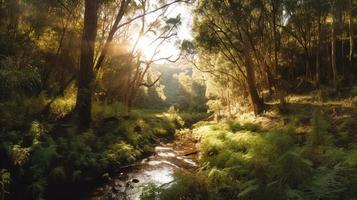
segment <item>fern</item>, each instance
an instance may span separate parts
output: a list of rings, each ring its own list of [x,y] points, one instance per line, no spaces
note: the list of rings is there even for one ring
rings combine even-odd
[[[254,179],[247,181],[243,184],[240,187],[240,193],[239,191],[238,197],[244,199],[249,199],[257,193],[258,190],[259,192],[260,187],[257,179]]]
[[[66,174],[64,168],[61,166],[59,166],[51,170],[50,174],[49,175],[50,179],[54,182],[62,182],[66,180]]]
[[[312,167],[311,169],[312,163],[308,160],[303,158],[295,151],[289,151],[284,154],[278,159],[276,164],[277,166],[276,176],[283,182],[281,183],[285,183],[292,187],[295,187],[300,184],[307,180],[312,174]]]
[[[324,119],[321,113],[315,112],[312,119],[312,124],[313,128],[308,138],[308,142],[307,142],[310,146],[315,147],[321,145],[331,145],[332,143],[332,136],[328,131],[329,126],[328,122]]]
[[[41,80],[40,75],[34,68],[18,69],[13,66],[11,62],[8,62],[9,66],[8,65],[0,68],[0,100],[9,99],[24,96],[22,95],[29,96],[33,96],[39,94],[41,87]]]
[[[45,189],[47,185],[46,181],[42,179],[35,181],[28,186],[28,191],[33,199],[38,200],[44,200],[44,197]]]
[[[6,170],[5,169],[1,169],[0,172],[0,200],[3,200],[5,197],[5,193],[7,193],[6,188],[10,183],[11,179],[10,177],[10,173]]]
[[[340,167],[336,166],[334,168],[330,169],[329,169],[325,167],[321,167],[316,170],[312,179],[310,183],[303,186],[302,188],[304,192],[304,199],[338,199],[338,198],[342,192],[346,190],[345,185],[344,186],[345,181],[344,177],[340,176],[339,173],[339,168]]]

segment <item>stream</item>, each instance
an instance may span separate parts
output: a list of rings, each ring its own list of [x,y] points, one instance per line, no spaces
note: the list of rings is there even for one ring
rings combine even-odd
[[[156,145],[155,150],[153,155],[125,168],[121,170],[115,175],[111,177],[108,177],[108,181],[102,186],[95,189],[85,200],[139,200],[144,186],[150,183],[160,185],[172,182],[174,179],[173,175],[177,172],[189,172],[195,170],[197,167],[198,154],[195,140],[188,138],[183,139],[178,139],[172,142],[160,142]]]

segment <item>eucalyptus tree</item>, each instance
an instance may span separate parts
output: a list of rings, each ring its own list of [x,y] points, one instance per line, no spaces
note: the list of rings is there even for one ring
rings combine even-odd
[[[117,11],[113,19],[110,23],[109,30],[105,37],[105,42],[102,42],[101,49],[97,50],[98,57],[95,55],[96,51],[97,32],[98,26],[99,10],[100,6],[104,6],[111,1],[92,0],[94,1],[85,0],[85,9],[83,30],[82,37],[81,57],[80,62],[79,73],[77,78],[78,82],[77,98],[75,107],[76,115],[79,127],[85,129],[90,126],[91,118],[91,108],[93,93],[93,86],[97,73],[103,66],[108,54],[109,49],[119,30],[127,25],[132,23],[139,19],[141,19],[147,15],[151,14],[166,8],[174,4],[182,2],[191,2],[187,0],[158,1],[156,7],[152,8],[152,10],[148,10],[144,13],[128,17],[125,16],[130,12],[134,13],[131,9],[138,9],[137,5],[138,1],[126,0],[115,0]]]
[[[198,48],[199,54],[209,54],[217,56],[217,58],[222,59],[229,63],[230,70],[222,70],[217,62],[205,67],[211,67],[211,71],[216,73],[228,75],[239,83],[242,78],[249,97],[252,109],[256,115],[263,111],[264,104],[262,99],[258,93],[256,77],[265,54],[260,47],[262,37],[260,33],[261,29],[267,24],[263,20],[270,20],[264,17],[264,4],[260,1],[232,1],[234,0],[222,1],[213,0],[209,1],[198,1],[196,12],[195,25],[194,29],[196,34],[194,43]]]
[[[314,17],[313,3],[317,2],[313,0],[285,0],[284,3],[285,11],[287,14],[288,19],[286,25],[282,27],[285,32],[291,37],[303,48],[304,55],[305,71],[304,69],[306,79],[311,79],[312,75],[311,76],[312,46],[313,36],[314,32],[313,28],[314,22]]]
[[[85,0],[85,4],[84,21],[82,37],[80,63],[78,79],[78,87],[76,103],[76,111],[78,115],[79,125],[80,128],[88,128],[90,124],[91,120],[92,93],[93,92],[94,68],[94,63],[95,43],[97,34],[97,30],[98,10],[100,4],[99,0]]]
[[[181,23],[181,19],[179,15],[173,18],[168,18],[166,12],[168,10],[162,10],[158,15],[156,19],[152,21],[146,21],[144,17],[142,20],[140,31],[131,53],[132,57],[132,67],[131,69],[132,73],[127,74],[127,80],[125,96],[125,101],[127,108],[127,114],[130,115],[133,105],[135,101],[140,88],[145,87],[149,88],[154,86],[159,82],[160,76],[156,77],[155,79],[148,82],[145,81],[149,72],[149,71],[153,64],[159,61],[176,62],[181,57],[174,55],[164,56],[160,55],[161,47],[170,40],[174,39],[177,35],[177,30]],[[147,56],[143,56],[143,49],[137,48],[137,45],[144,37],[151,38],[150,46],[155,50],[151,54]],[[141,2],[147,5],[142,7],[149,9],[150,7],[149,1],[143,0]],[[146,13],[145,8],[141,12]]]
[[[338,7],[337,0],[330,0],[331,8],[331,19],[332,23],[331,28],[331,61],[333,86],[336,88],[337,88],[337,73],[338,75],[337,68],[337,62],[336,57],[337,57],[336,53],[337,47],[337,38],[338,32],[337,34],[338,28],[337,26],[341,23],[337,20],[339,19],[337,15],[340,10]]]

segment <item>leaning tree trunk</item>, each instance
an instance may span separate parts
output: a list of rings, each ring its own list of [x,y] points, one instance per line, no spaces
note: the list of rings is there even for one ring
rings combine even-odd
[[[97,31],[97,23],[98,1],[96,0],[85,0],[84,26],[82,36],[81,50],[80,67],[78,77],[78,87],[76,103],[76,108],[75,108],[78,119],[78,128],[83,129],[89,128],[91,120],[91,109],[93,89],[94,75],[93,71],[94,61],[94,57],[95,43]]]
[[[245,62],[246,60],[245,66],[247,77],[247,82],[248,90],[250,98],[250,102],[253,109],[255,115],[259,114],[263,111],[263,107],[264,105],[262,99],[259,97],[258,92],[256,86],[255,75],[253,67],[253,64],[249,54],[246,51],[245,53]]]

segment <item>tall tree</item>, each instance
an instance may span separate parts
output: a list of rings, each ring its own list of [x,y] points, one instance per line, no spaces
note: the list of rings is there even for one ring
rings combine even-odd
[[[320,74],[321,68],[320,70],[321,65],[322,57],[321,59],[322,44],[323,40],[322,35],[323,35],[322,30],[324,24],[326,20],[326,17],[328,13],[328,3],[323,0],[316,0],[312,2],[313,13],[316,19],[316,51],[315,76],[315,83],[318,87],[319,86],[321,81],[321,72]]]
[[[354,44],[354,38],[353,27],[354,29],[353,18],[354,20],[353,11],[354,7],[353,0],[349,0],[348,5],[348,17],[349,41],[349,62],[351,69],[353,66],[353,62]]]
[[[198,5],[195,31],[197,35],[195,41],[199,49],[199,54],[211,54],[219,60],[225,61],[222,63],[211,63],[205,66],[211,68],[202,70],[219,76],[230,77],[230,80],[235,80],[238,84],[243,79],[245,89],[249,95],[250,106],[256,115],[263,111],[263,102],[259,95],[256,80],[256,72],[260,70],[259,63],[261,63],[259,58],[264,56],[260,56],[258,45],[260,40],[259,34],[262,15],[261,11],[254,8],[256,2],[246,1],[243,2],[229,1],[222,3],[219,1],[214,0],[212,1],[199,1]]]
[[[80,66],[78,77],[78,87],[76,104],[76,108],[75,108],[80,128],[87,128],[90,126],[91,118],[91,109],[93,90],[94,72],[93,74],[94,60],[95,44],[97,32],[97,28],[98,12],[99,4],[98,0],[85,0],[84,26],[83,28],[81,49]]]
[[[125,22],[120,23],[129,9],[129,4],[133,1],[129,0],[120,0],[120,5],[117,13],[114,19],[109,32],[102,48],[99,53],[99,56],[95,64],[95,46],[97,30],[98,12],[99,5],[101,1],[97,0],[90,1],[86,0],[85,5],[84,24],[82,36],[80,67],[78,78],[78,88],[76,106],[75,110],[78,118],[79,126],[84,129],[89,127],[91,120],[91,106],[93,91],[93,84],[98,70],[100,70],[104,63],[110,46],[116,34],[120,28],[132,23],[136,20],[141,19],[147,15],[164,9],[176,3],[185,2],[189,2],[189,0],[173,0],[170,2],[162,1],[160,6],[141,14],[139,14],[130,18]]]
[[[337,27],[338,25],[337,20],[338,16],[337,9],[337,1],[335,0],[331,0],[331,15],[332,20],[331,31],[331,65],[332,73],[333,85],[336,89],[337,85],[337,65],[336,60],[337,56],[336,53],[337,49],[336,45],[337,41]]]

